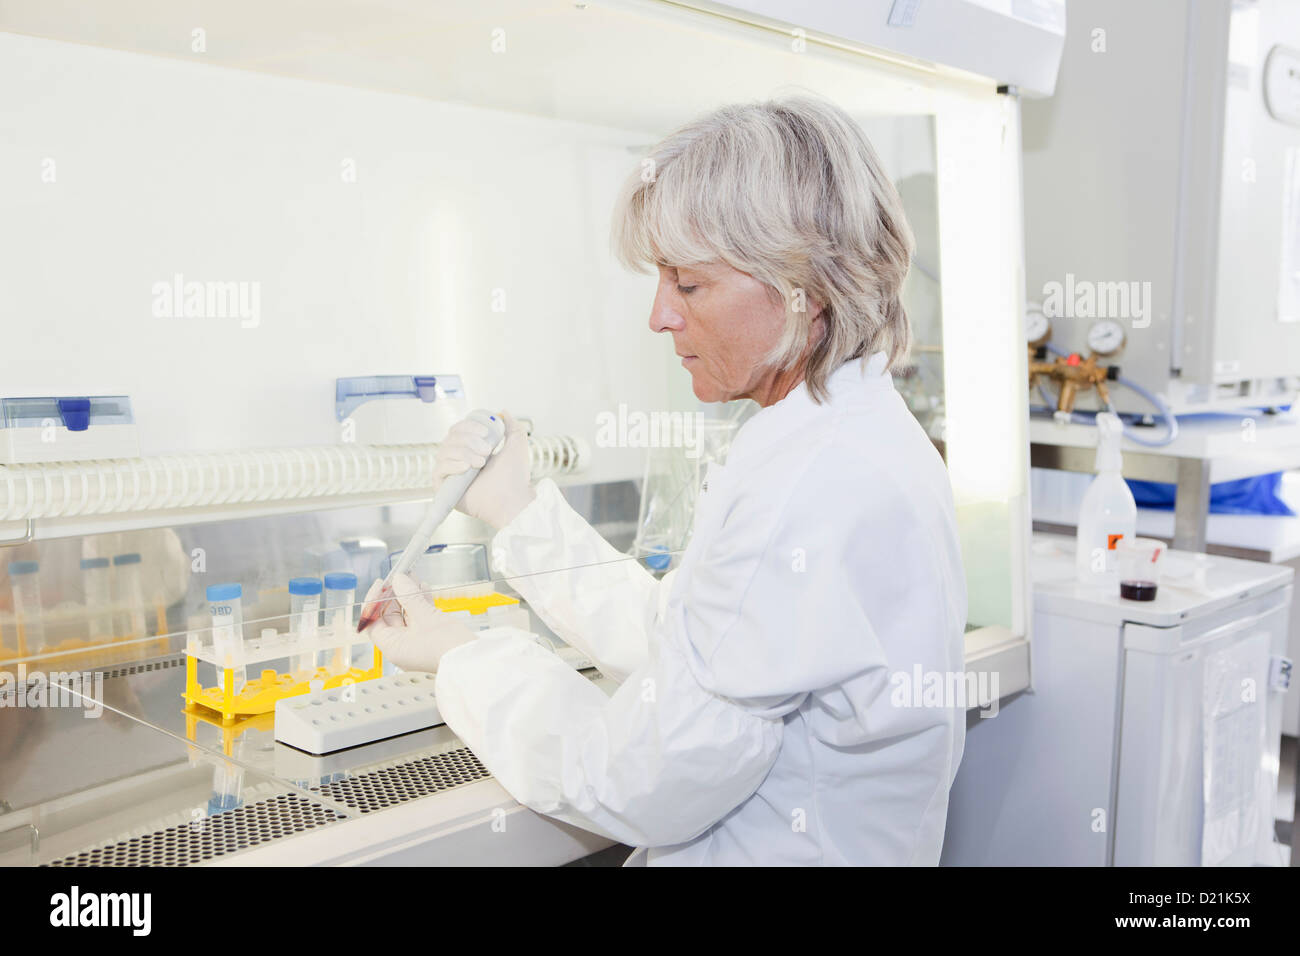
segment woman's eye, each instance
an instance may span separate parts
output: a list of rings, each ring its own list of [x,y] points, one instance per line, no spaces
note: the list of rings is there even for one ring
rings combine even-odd
[[[677,287],[680,293],[685,295],[689,295],[697,289],[697,286],[693,285],[689,286],[683,286],[679,284]]]

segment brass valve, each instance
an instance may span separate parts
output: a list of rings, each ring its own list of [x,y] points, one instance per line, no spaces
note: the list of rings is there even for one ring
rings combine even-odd
[[[1076,352],[1066,356],[1058,356],[1050,362],[1036,358],[1037,349],[1031,342],[1029,364],[1029,385],[1031,389],[1037,386],[1040,375],[1058,382],[1059,392],[1057,411],[1067,413],[1072,412],[1078,393],[1094,386],[1104,406],[1110,407],[1109,391],[1106,383],[1114,374],[1109,367],[1098,364],[1096,355],[1092,354],[1083,360]]]

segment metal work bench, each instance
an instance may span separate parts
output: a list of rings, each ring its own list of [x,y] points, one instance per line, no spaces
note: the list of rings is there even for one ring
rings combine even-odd
[[[1179,436],[1168,446],[1150,448],[1125,440],[1122,449],[1122,474],[1129,479],[1172,483],[1177,486],[1172,543],[1177,550],[1205,552],[1211,484],[1300,467],[1300,418],[1289,414],[1245,414],[1201,416],[1179,420]],[[1060,425],[1050,418],[1032,417],[1029,424],[1031,467],[1090,473],[1095,470],[1096,427],[1072,423]],[[1151,430],[1153,437],[1161,434],[1161,425]]]
[[[6,805],[0,816],[0,865],[560,865],[613,845],[607,839],[539,815],[517,803],[445,725],[315,758],[274,741],[272,722],[257,719],[230,729],[237,746],[224,756],[220,723],[194,722],[183,708],[184,655],[171,654],[106,671],[102,687],[103,714],[91,720],[80,707],[0,708],[0,797]],[[210,813],[214,772],[225,760],[242,773],[239,807]]]

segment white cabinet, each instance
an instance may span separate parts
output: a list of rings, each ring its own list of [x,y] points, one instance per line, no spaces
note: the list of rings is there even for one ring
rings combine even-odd
[[[1274,565],[1170,552],[1171,572],[1153,603],[1137,603],[1073,581],[1072,538],[1035,536],[1033,690],[1004,701],[995,717],[970,716],[965,755],[952,793],[943,862],[956,865],[1176,865],[1278,863],[1285,854],[1272,838],[1283,696],[1279,675],[1285,650],[1293,571]]]

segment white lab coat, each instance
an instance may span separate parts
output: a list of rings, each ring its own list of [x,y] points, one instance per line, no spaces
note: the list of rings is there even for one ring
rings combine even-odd
[[[816,405],[803,385],[749,420],[735,438],[725,466],[711,465],[698,503],[693,534],[679,569],[657,582],[640,564],[617,552],[569,507],[551,481],[540,482],[535,500],[491,542],[492,562],[558,635],[584,652],[621,685],[611,697],[519,631],[492,629],[443,657],[435,690],[443,718],[515,798],[537,811],[641,848],[650,864],[937,864],[940,855],[949,790],[961,756],[966,728],[962,706],[912,706],[915,669],[944,676],[963,671],[965,587],[950,487],[943,462],[894,389],[880,354],[848,363],[831,376],[829,403]]]

